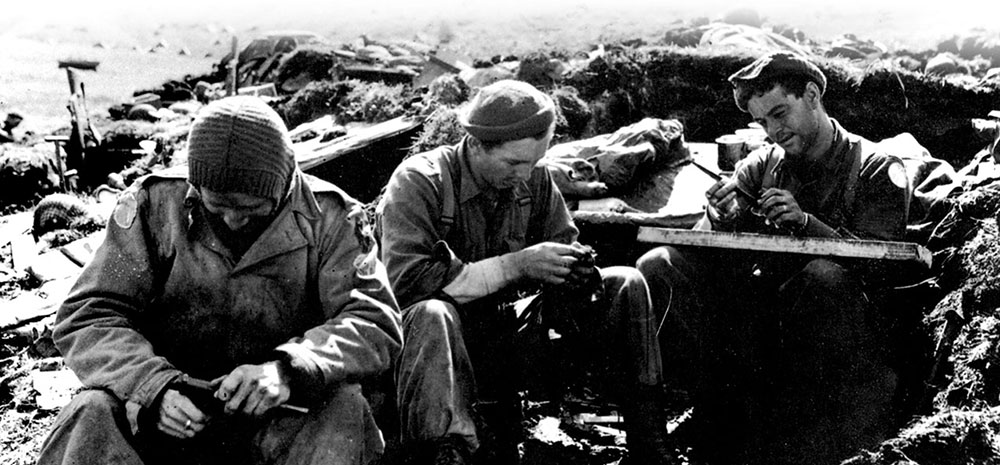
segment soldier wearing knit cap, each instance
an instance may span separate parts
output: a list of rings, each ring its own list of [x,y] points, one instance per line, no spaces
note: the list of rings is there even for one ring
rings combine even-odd
[[[359,203],[334,186],[299,171],[285,125],[277,113],[257,97],[231,97],[203,107],[190,130],[188,168],[167,170],[138,180],[121,195],[108,226],[105,240],[59,310],[52,338],[86,388],[61,413],[42,449],[38,464],[244,463],[251,464],[368,464],[382,453],[384,440],[358,383],[387,374],[403,343],[398,310]]]
[[[456,145],[443,147],[407,159],[395,170],[377,209],[382,233],[382,257],[403,312],[406,343],[397,371],[402,440],[427,454],[414,463],[442,464],[481,463],[512,464],[519,462],[520,405],[517,395],[520,365],[541,363],[544,356],[533,357],[515,343],[525,334],[518,335],[511,306],[523,294],[538,294],[527,314],[539,308],[547,325],[556,325],[568,344],[602,341],[601,354],[615,361],[609,371],[619,376],[627,419],[629,463],[656,464],[669,463],[671,454],[656,393],[662,376],[656,328],[644,280],[635,269],[625,267],[595,268],[590,249],[576,241],[578,234],[563,199],[545,168],[536,166],[548,147],[554,131],[555,111],[552,99],[525,82],[503,80],[480,89],[458,117],[469,135]],[[535,322],[522,331],[547,333],[548,327]],[[482,417],[493,441],[485,439],[475,417]],[[560,308],[572,317],[565,321],[549,317]]]
[[[247,96],[240,96],[217,101],[205,107],[198,115],[189,135],[188,144],[189,181],[196,186],[219,192],[234,192],[271,199],[277,206],[286,196],[292,175],[297,167],[290,138],[284,123],[274,111],[258,98]]]
[[[861,265],[827,258],[753,255],[747,252],[661,246],[643,255],[637,265],[649,282],[655,307],[666,319],[661,341],[689,354],[675,362],[682,371],[699,374],[691,388],[695,405],[693,423],[709,429],[691,432],[691,438],[731,437],[732,447],[720,448],[714,442],[694,447],[709,461],[770,464],[837,463],[863,448],[875,446],[893,428],[891,412],[896,375],[888,364],[888,349],[876,296],[883,294]],[[714,230],[824,238],[902,240],[905,231],[909,193],[901,159],[882,152],[872,142],[849,132],[827,114],[823,99],[828,81],[817,65],[800,56],[778,51],[760,58],[731,75],[735,104],[764,128],[771,142],[739,162],[732,176],[708,188],[707,221]]]
[[[198,189],[203,203],[208,211],[206,218],[209,225],[220,239],[236,257],[242,256],[268,225],[287,195],[292,177],[297,168],[289,135],[284,123],[278,115],[258,97],[238,96],[217,101],[206,106],[198,115],[192,127],[188,141],[188,181]]]
[[[482,142],[503,142],[538,136],[547,132],[555,121],[555,107],[552,99],[529,84],[521,81],[504,80],[482,89],[475,95],[467,110],[459,114],[459,121],[469,134]]]

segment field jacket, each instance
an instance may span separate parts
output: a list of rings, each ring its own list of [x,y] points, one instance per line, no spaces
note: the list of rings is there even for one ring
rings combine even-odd
[[[834,120],[834,139],[830,149],[822,159],[811,164],[788,158],[777,143],[766,146],[752,153],[737,165],[735,175],[738,185],[746,191],[757,195],[772,187],[790,191],[803,211],[817,218],[841,237],[891,241],[903,239],[907,221],[910,195],[905,167],[899,158],[880,151],[874,143],[847,131]],[[731,230],[776,233],[774,227],[764,227],[762,218],[742,212],[740,222],[728,226]]]
[[[378,209],[381,226],[382,255],[394,290],[402,308],[434,296],[452,281],[468,263],[520,250],[528,246],[547,241],[570,243],[576,240],[578,233],[562,197],[547,170],[537,165],[528,180],[520,182],[507,191],[492,191],[477,184],[468,164],[468,139],[458,144],[439,148],[407,159],[393,173]]]
[[[54,332],[55,343],[86,387],[107,389],[125,403],[133,431],[142,410],[154,404],[164,387],[182,373],[213,380],[238,366],[283,359],[291,369],[293,399],[321,399],[342,382],[354,382],[386,371],[399,353],[402,341],[398,309],[358,203],[333,185],[295,171],[288,198],[268,228],[238,261],[218,241],[202,216],[198,192],[180,175],[147,176],[122,194],[107,227],[106,238],[60,308]]]

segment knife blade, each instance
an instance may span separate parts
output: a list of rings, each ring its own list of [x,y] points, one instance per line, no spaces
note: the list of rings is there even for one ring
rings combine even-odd
[[[743,196],[749,203],[752,208],[757,208],[759,205],[758,198],[745,190],[737,184],[735,186],[737,193]],[[696,161],[692,160],[691,163],[714,180],[719,181],[723,179],[722,175],[702,165]]]

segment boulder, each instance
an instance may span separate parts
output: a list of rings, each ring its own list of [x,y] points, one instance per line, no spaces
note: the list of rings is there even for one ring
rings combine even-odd
[[[758,55],[774,51],[786,51],[801,55],[811,55],[810,51],[804,47],[781,35],[755,27],[739,24],[714,23],[702,35],[699,46],[739,50],[743,53]]]
[[[20,204],[32,201],[56,190],[60,184],[59,169],[48,147],[26,147],[10,145],[0,155],[0,183],[3,187],[0,191],[0,205]]]

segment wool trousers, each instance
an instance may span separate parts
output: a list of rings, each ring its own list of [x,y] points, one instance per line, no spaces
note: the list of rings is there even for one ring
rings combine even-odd
[[[60,412],[51,434],[44,443],[37,464],[42,465],[69,464],[124,465],[244,463],[249,464],[314,464],[359,465],[371,463],[383,452],[384,442],[359,384],[348,384],[339,388],[325,404],[311,408],[308,414],[273,411],[258,419],[235,415],[213,418],[206,429],[191,439],[178,439],[160,433],[152,424],[133,434],[126,417],[124,404],[106,390],[91,389],[82,391]]]
[[[881,313],[868,299],[866,288],[854,266],[827,259],[781,254],[761,254],[702,248],[662,247],[648,251],[636,264],[649,283],[656,313],[662,318],[661,343],[667,356],[664,366],[677,383],[691,392],[694,424],[703,427],[694,436],[713,438],[714,443],[702,445],[701,451],[713,459],[712,463],[813,464],[838,463],[862,447],[874,447],[887,433],[897,375],[888,366],[888,342]]]
[[[404,347],[397,368],[397,391],[400,410],[402,440],[406,442],[431,440],[448,435],[462,436],[474,451],[480,444],[472,406],[484,402],[510,403],[525,365],[545,362],[521,344],[516,318],[496,309],[510,307],[501,305],[494,299],[482,299],[461,305],[438,299],[428,299],[403,309]],[[566,336],[583,341],[588,350],[575,351],[573,355],[609,359],[615,371],[624,376],[623,386],[656,385],[662,382],[661,354],[656,335],[657,322],[645,281],[636,269],[628,267],[610,267],[600,270],[604,293],[598,301],[573,310],[575,327],[580,333]]]

